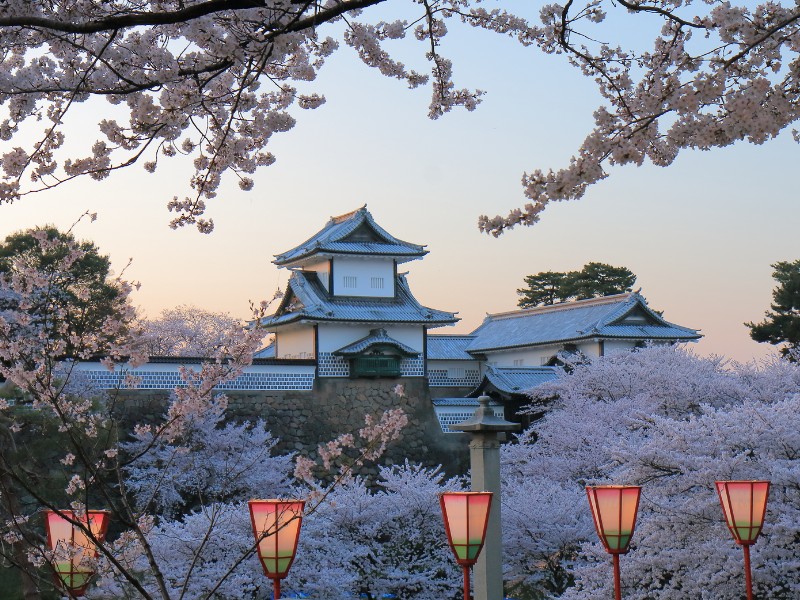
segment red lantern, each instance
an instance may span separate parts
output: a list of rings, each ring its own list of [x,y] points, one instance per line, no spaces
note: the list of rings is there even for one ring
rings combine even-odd
[[[104,539],[110,518],[110,511],[92,510],[80,515],[70,510],[54,511],[48,509],[45,513],[45,523],[48,547],[53,553],[53,565],[56,583],[74,596],[83,596],[94,573],[94,561],[98,555],[95,542],[101,543]],[[87,535],[87,531],[91,532],[91,536]]]
[[[629,549],[629,544],[634,531],[641,490],[640,486],[607,485],[609,486],[587,486],[586,489],[596,529],[602,543],[606,551],[612,554],[614,571],[615,599],[621,600],[621,587],[619,565],[619,555],[627,553]]]
[[[464,577],[464,600],[469,600],[470,596],[469,569],[477,560],[484,543],[493,494],[489,492],[445,492],[440,495],[440,503],[449,544],[455,556],[457,563],[462,566]]]
[[[749,546],[755,543],[763,526],[770,483],[769,481],[717,481],[716,486],[726,523],[734,538],[735,542],[743,547],[745,567],[745,581],[748,600],[752,600],[752,585]]]
[[[258,556],[267,577],[273,580],[274,600],[280,599],[280,580],[286,577],[295,557],[300,531],[305,500],[249,500],[249,505],[252,525],[258,548]]]

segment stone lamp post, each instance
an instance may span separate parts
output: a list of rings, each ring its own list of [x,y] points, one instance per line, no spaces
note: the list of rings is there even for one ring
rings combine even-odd
[[[521,430],[521,424],[510,422],[496,416],[489,406],[490,398],[486,395],[478,397],[479,407],[470,419],[454,425],[449,425],[451,430],[467,432],[471,434],[470,448],[471,486],[472,491],[486,491],[493,492],[495,500],[490,512],[483,551],[474,568],[474,600],[503,600],[502,546],[501,531],[501,521],[500,436],[508,432]]]

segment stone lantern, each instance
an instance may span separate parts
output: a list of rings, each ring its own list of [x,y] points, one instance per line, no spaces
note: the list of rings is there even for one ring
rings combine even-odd
[[[450,426],[450,430],[466,432],[471,434],[470,448],[471,486],[472,491],[485,491],[492,492],[495,498],[489,517],[484,548],[474,568],[474,600],[503,600],[501,517],[500,440],[505,438],[505,433],[521,430],[521,424],[510,422],[496,416],[489,406],[490,398],[486,395],[478,397],[479,407],[470,419]]]

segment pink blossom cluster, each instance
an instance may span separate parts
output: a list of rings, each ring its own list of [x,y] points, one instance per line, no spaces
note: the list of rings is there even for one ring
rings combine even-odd
[[[626,596],[634,600],[678,598],[737,598],[742,592],[741,553],[726,528],[713,481],[766,479],[772,482],[764,529],[756,547],[759,563],[755,596],[790,599],[800,594],[800,580],[794,572],[800,508],[797,474],[800,446],[800,367],[785,360],[770,360],[760,364],[736,364],[717,357],[701,358],[679,348],[665,346],[608,355],[587,364],[577,365],[573,373],[530,391],[536,412],[547,402],[550,412],[519,437],[518,443],[502,448],[504,536],[508,571],[518,592],[546,588],[565,600],[613,596],[608,557],[597,539],[583,486],[603,484],[642,485],[642,496],[632,548],[625,561]]]
[[[306,456],[298,455],[295,460],[294,476],[312,489],[310,498],[315,501],[314,507],[320,504],[336,486],[340,485],[356,476],[360,467],[367,461],[377,461],[386,451],[388,443],[399,438],[402,430],[408,423],[408,418],[404,411],[398,408],[385,411],[377,421],[373,415],[365,414],[365,427],[359,430],[357,438],[351,433],[340,434],[337,438],[319,446],[317,450],[321,463]],[[316,478],[320,473],[329,475],[336,474],[333,483],[323,483]],[[352,455],[345,453],[349,448],[355,451]]]
[[[591,185],[607,177],[607,166],[650,163],[668,167],[683,149],[708,149],[727,146],[743,139],[759,145],[774,137],[798,119],[798,40],[800,36],[798,7],[769,2],[758,5],[736,6],[726,2],[685,2],[681,0],[660,0],[648,3],[621,2],[621,7],[602,1],[546,6],[541,12],[543,27],[533,29],[510,17],[492,25],[483,11],[477,26],[497,29],[535,42],[545,53],[566,53],[572,65],[596,83],[604,102],[594,114],[595,126],[566,167],[556,170],[533,170],[522,177],[524,192],[530,202],[502,216],[480,216],[479,229],[495,236],[514,226],[535,224],[549,202],[580,199]],[[608,12],[621,9],[629,11],[629,20],[644,17],[638,13],[649,13],[662,21],[662,30],[647,48],[618,46],[591,41],[603,37],[591,34],[605,19]]]
[[[796,5],[773,2],[734,4],[721,0],[655,0],[648,2],[593,0],[541,6],[536,24],[514,3],[489,8],[478,0],[409,3],[406,18],[369,21],[370,8],[382,0],[225,2],[214,0],[183,0],[88,2],[84,0],[33,0],[0,4],[0,43],[9,50],[0,57],[1,140],[11,142],[26,124],[39,133],[29,149],[14,145],[0,155],[0,204],[84,175],[101,180],[115,170],[139,162],[151,173],[167,158],[188,154],[195,162],[188,193],[168,202],[175,227],[192,223],[205,233],[213,230],[213,220],[204,216],[208,199],[214,198],[224,174],[233,173],[243,191],[252,189],[254,171],[275,161],[268,147],[273,135],[293,128],[292,106],[314,109],[325,102],[324,92],[308,90],[329,56],[343,44],[352,48],[363,62],[385,76],[404,80],[411,89],[429,83],[432,94],[428,115],[435,119],[457,106],[475,110],[483,91],[455,88],[452,59],[442,53],[449,30],[461,24],[507,36],[547,54],[566,55],[570,64],[596,85],[603,102],[594,113],[595,124],[566,166],[558,169],[534,169],[522,176],[522,187],[528,202],[504,215],[479,217],[479,229],[495,236],[516,225],[533,225],[549,202],[580,199],[591,185],[608,176],[608,166],[649,163],[667,167],[682,150],[722,147],[743,139],[760,145],[797,121],[800,11]],[[83,153],[66,144],[64,128],[75,104],[101,98],[113,105],[98,121],[98,139]],[[430,75],[407,68],[393,53],[393,45],[420,42]],[[612,12],[634,31],[656,25],[650,34],[613,37],[606,21]],[[324,37],[327,28],[342,38]],[[342,33],[326,26],[339,22]]]
[[[108,317],[86,329],[71,328],[70,303],[59,302],[69,291],[79,304],[93,298],[71,279],[71,269],[86,253],[88,248],[71,238],[34,230],[35,251],[19,253],[0,277],[0,375],[9,381],[3,390],[13,393],[0,404],[6,427],[0,459],[0,511],[11,517],[0,522],[1,554],[32,575],[70,557],[75,548],[69,544],[53,553],[41,542],[40,519],[28,519],[41,509],[59,510],[66,504],[79,516],[100,505],[109,510],[122,533],[97,546],[101,557],[85,564],[99,574],[89,593],[94,598],[141,597],[145,598],[216,597],[219,589],[229,598],[232,590],[258,598],[267,582],[251,575],[258,566],[249,536],[246,498],[309,495],[313,511],[339,487],[356,481],[354,469],[367,460],[377,460],[389,441],[397,439],[408,418],[398,409],[367,420],[358,435],[344,434],[319,448],[321,465],[296,462],[293,454],[275,455],[276,443],[263,421],[236,423],[226,417],[227,399],[216,388],[240,375],[263,343],[264,331],[224,317],[199,315],[193,332],[179,325],[193,309],[183,306],[144,336],[128,299],[132,286],[119,279],[113,281],[116,298]],[[201,366],[181,369],[184,384],[173,391],[163,417],[153,415],[150,423],[133,425],[121,424],[117,406],[129,399],[124,390],[138,385],[132,369],[147,359],[148,342],[204,350]],[[80,360],[104,355],[103,366],[124,375],[121,389],[100,393],[77,367]],[[32,435],[45,435],[57,455],[44,457],[48,476],[45,488],[40,475],[13,446],[22,447]],[[261,321],[270,302],[253,305],[252,323]],[[329,470],[325,483],[313,479],[312,467],[318,476]],[[394,555],[386,557],[387,569],[395,569]],[[55,480],[64,486],[54,495],[50,489]],[[92,535],[78,519],[73,525]],[[238,543],[219,545],[235,535]],[[293,467],[304,486],[291,477]],[[26,498],[35,498],[33,512]],[[433,564],[430,577],[441,571]],[[43,254],[53,260],[38,260]]]

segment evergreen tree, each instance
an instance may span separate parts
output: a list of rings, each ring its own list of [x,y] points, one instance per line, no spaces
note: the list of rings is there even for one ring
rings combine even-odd
[[[517,293],[521,296],[517,304],[523,309],[541,305],[550,305],[572,299],[580,300],[611,295],[631,291],[637,276],[625,267],[618,267],[598,262],[589,262],[580,271],[562,272],[547,271],[525,277],[526,288],[518,289]]]
[[[527,287],[522,289],[518,289],[517,292],[521,297],[517,305],[523,308],[532,307],[540,305],[550,305],[564,300],[561,294],[567,277],[567,273],[548,271],[525,277],[524,281]]]
[[[583,266],[582,270],[569,273],[566,280],[567,288],[561,295],[568,298],[572,297],[578,300],[617,294],[631,291],[637,277],[627,267],[616,267],[603,263],[591,262]]]
[[[759,323],[745,323],[750,329],[750,335],[752,339],[760,343],[767,342],[774,345],[785,344],[780,351],[784,357],[794,362],[798,360],[797,352],[800,347],[800,259],[793,262],[782,261],[773,264],[773,277],[778,283],[773,292],[773,301],[771,305],[771,311],[765,312],[765,319]]]
[[[101,329],[105,321],[120,310],[119,302],[120,290],[116,282],[110,278],[110,260],[108,256],[100,254],[99,250],[92,242],[75,240],[71,232],[61,232],[51,225],[13,233],[0,242],[0,278],[11,279],[25,269],[33,269],[51,280],[52,284],[41,290],[39,294],[26,298],[27,311],[35,325],[40,319],[53,319],[52,307],[56,306],[64,310],[60,314],[63,324],[64,357],[74,357],[79,340],[85,335]],[[0,311],[14,308],[20,299],[7,294],[0,296]],[[61,270],[66,263],[69,269]]]

